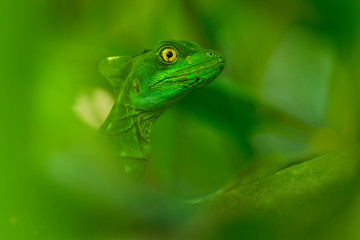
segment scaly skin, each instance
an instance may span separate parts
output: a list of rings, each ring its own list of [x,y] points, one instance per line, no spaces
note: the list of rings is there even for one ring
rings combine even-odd
[[[216,51],[204,49],[192,42],[184,41],[166,40],[158,43],[153,50],[146,50],[136,56],[116,57],[109,57],[101,61],[99,69],[101,73],[115,87],[116,100],[107,118],[98,131],[98,135],[113,147],[115,157],[120,160],[125,174],[142,175],[151,154],[150,141],[150,134],[154,122],[163,112],[194,90],[206,85],[215,79],[223,69],[225,64],[224,57]]]

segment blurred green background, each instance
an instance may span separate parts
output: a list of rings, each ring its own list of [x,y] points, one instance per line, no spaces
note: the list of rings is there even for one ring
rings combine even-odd
[[[257,1],[241,0],[128,1],[92,0],[0,1],[1,104],[0,239],[272,239],[340,239],[360,239],[357,227],[360,223],[360,201],[357,145],[342,152],[359,141],[360,96],[360,1],[290,0]],[[153,157],[146,175],[146,187],[122,184],[111,162],[101,161],[96,152],[84,158],[84,146],[92,137],[112,105],[112,88],[98,72],[98,63],[103,57],[136,54],[164,39],[189,40],[225,54],[227,66],[215,82],[188,97],[164,114],[155,124],[152,135]],[[185,202],[213,194],[220,189],[231,192],[217,204],[203,207]],[[299,164],[327,153],[330,162],[322,162],[321,167]],[[273,174],[291,165],[299,167],[284,170],[287,175],[279,181]],[[340,154],[330,154],[340,149]]]

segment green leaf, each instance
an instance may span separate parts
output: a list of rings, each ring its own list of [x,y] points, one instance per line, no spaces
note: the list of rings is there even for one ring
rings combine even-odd
[[[214,214],[218,220],[214,220],[217,226],[223,225],[217,230],[225,234],[232,232],[236,235],[240,233],[254,237],[256,231],[265,231],[267,237],[274,237],[285,236],[298,239],[302,239],[310,233],[314,236],[318,235],[322,237],[329,236],[330,237],[346,235],[346,226],[354,223],[348,218],[348,214],[355,204],[360,205],[355,201],[360,195],[358,186],[360,177],[360,148],[358,144],[352,147],[338,152],[327,154],[305,162],[291,166],[272,175],[248,184],[240,186],[217,197],[205,203],[205,208]],[[257,230],[249,233],[247,229],[249,224]],[[219,224],[219,220],[228,224]]]

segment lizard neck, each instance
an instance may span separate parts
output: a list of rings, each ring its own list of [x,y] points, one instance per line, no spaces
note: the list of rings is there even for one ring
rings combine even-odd
[[[150,135],[153,124],[160,114],[159,113],[147,111],[135,108],[129,104],[129,97],[124,89],[119,94],[107,118],[104,123],[100,128],[98,132],[103,138],[104,136],[106,140],[114,150],[114,157],[120,160],[124,171],[132,175],[142,175],[147,163],[150,159],[151,152],[150,139]]]

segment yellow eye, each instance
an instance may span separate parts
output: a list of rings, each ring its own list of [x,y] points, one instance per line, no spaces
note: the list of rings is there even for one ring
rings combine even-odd
[[[175,60],[177,55],[176,56],[176,51],[174,49],[170,48],[165,48],[162,52],[162,58],[167,62],[173,62]]]

